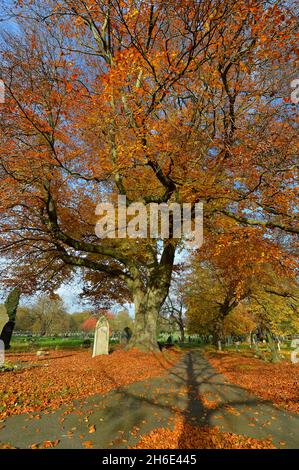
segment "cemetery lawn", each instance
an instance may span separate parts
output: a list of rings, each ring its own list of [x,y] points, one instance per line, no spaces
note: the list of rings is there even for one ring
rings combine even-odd
[[[79,348],[84,348],[86,340],[82,337],[46,337],[37,337],[29,338],[26,336],[17,336],[12,338],[11,344],[11,348],[10,352],[31,352],[46,348],[46,349],[73,350]]]
[[[6,353],[6,358],[8,366],[8,371],[0,373],[0,420],[16,414],[53,410],[76,399],[93,395],[105,393],[122,386],[163,374],[179,360],[181,353],[177,350],[173,349],[158,353],[147,354],[132,350],[128,351],[117,350],[107,356],[99,356],[92,359],[90,350],[80,351],[76,350],[70,351],[49,351],[48,355],[39,357],[34,353]]]
[[[229,351],[215,352],[207,351],[206,356],[214,368],[226,377],[232,382],[246,389],[262,399],[271,401],[272,403],[293,413],[299,413],[299,363],[295,364],[291,363],[290,360],[275,364],[271,363],[267,363],[261,359],[255,358],[252,352],[237,352]]]

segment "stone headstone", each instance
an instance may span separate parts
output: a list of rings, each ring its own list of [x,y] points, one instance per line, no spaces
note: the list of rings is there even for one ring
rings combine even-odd
[[[3,328],[2,332],[1,333],[0,338],[3,342],[6,350],[10,349],[10,342],[12,335],[15,323],[12,321],[8,321]]]
[[[44,356],[48,356],[50,353],[47,351],[43,350],[39,350],[36,352],[36,356],[41,356],[39,357]]]
[[[14,288],[9,294],[5,302],[5,307],[7,314],[8,318],[8,322],[4,325],[0,331],[0,338],[4,343],[6,350],[10,348],[10,343],[13,331],[15,324],[18,305],[19,305],[20,295],[21,294],[19,288]]]
[[[293,339],[291,343],[291,347],[292,349],[296,348],[295,350],[291,352],[291,362],[297,364],[295,363],[299,363],[299,339]]]
[[[107,320],[103,315],[98,321],[96,325],[94,338],[93,353],[93,357],[100,355],[107,355],[109,352],[109,324]]]
[[[0,336],[2,332],[4,327],[9,320],[7,313],[3,307],[3,311],[1,308],[0,313]]]

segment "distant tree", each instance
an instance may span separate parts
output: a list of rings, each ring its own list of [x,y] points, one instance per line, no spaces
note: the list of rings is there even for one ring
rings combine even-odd
[[[79,332],[82,331],[82,326],[85,321],[91,316],[91,312],[89,311],[83,311],[81,312],[76,312],[70,315],[70,327],[71,331],[75,331]]]
[[[114,313],[112,318],[111,318],[109,322],[111,328],[114,332],[119,333],[123,332],[124,328],[129,327],[127,328],[133,329],[134,322],[128,311],[129,310],[123,309],[125,310],[121,310],[118,312]]]
[[[52,334],[56,334],[68,331],[68,327],[69,323],[68,316],[64,305],[62,299],[58,296],[52,297],[45,296],[41,296],[37,301],[32,307],[32,314],[35,320],[32,326],[32,331],[41,335],[44,336]]]
[[[102,309],[90,316],[83,322],[80,329],[86,333],[93,331],[96,327],[97,322],[100,316],[105,316],[109,322],[109,324],[113,321],[114,317],[112,313],[108,310]]]
[[[18,308],[18,309],[15,328],[17,331],[24,332],[30,332],[34,331],[32,329],[34,324],[36,320],[36,317],[31,307],[26,306],[22,306]]]
[[[81,324],[81,329],[86,333],[90,332],[94,330],[95,330],[98,319],[96,316],[92,316],[90,317],[84,321],[82,325]]]
[[[68,319],[68,328],[69,332],[74,333],[79,331],[78,326],[75,319],[74,319],[72,314],[68,313],[67,315]]]

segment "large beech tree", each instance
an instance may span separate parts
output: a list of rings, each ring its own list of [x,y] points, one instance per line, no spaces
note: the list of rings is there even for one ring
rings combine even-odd
[[[116,200],[117,194],[126,195],[128,202],[158,203],[177,202],[204,203],[206,235],[226,231],[231,221],[240,226],[249,225],[263,232],[287,233],[288,244],[298,231],[295,222],[295,113],[289,99],[290,64],[295,53],[295,18],[287,2],[201,0],[197,1],[69,0],[53,1],[21,0],[16,11],[14,34],[3,34],[1,59],[1,75],[6,87],[6,101],[1,107],[0,131],[1,253],[9,260],[2,277],[4,282],[20,285],[25,292],[47,287],[54,288],[78,269],[83,271],[87,287],[98,294],[122,292],[135,303],[135,329],[130,345],[148,350],[156,348],[156,324],[159,311],[168,293],[176,251],[183,243],[170,237],[162,241],[147,239],[98,240],[95,234],[95,207],[101,200]]]

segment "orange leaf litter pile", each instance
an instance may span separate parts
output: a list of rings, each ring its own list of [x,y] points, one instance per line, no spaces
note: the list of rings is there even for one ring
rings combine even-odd
[[[183,417],[179,416],[175,419],[173,431],[169,428],[159,428],[154,430],[148,434],[142,436],[137,445],[132,448],[138,449],[275,449],[271,439],[260,440],[226,432],[220,432],[217,427],[210,428],[208,427],[199,427],[186,423]]]
[[[17,354],[8,354],[7,359],[14,363],[24,363],[29,367],[17,371],[0,373],[0,419],[4,419],[10,415],[45,410],[54,410],[64,404],[69,404],[74,400],[99,393],[101,394],[122,386],[161,375],[181,358],[181,353],[172,349],[162,353],[151,353],[147,354],[132,350],[128,351],[118,350],[107,356],[99,356],[92,359],[89,351],[51,351],[48,357],[39,358],[32,354],[27,353]]]
[[[276,364],[268,363],[248,355],[243,355],[236,353],[231,353],[220,352],[207,354],[207,357],[212,366],[229,379],[233,383],[237,384],[263,399],[268,400],[276,405],[294,413],[299,413],[299,363],[295,364],[288,362],[284,362]]]

